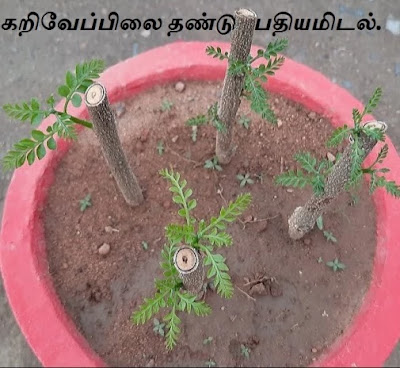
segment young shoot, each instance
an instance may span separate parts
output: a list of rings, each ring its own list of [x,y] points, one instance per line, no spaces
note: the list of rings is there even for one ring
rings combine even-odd
[[[148,243],[146,241],[142,241],[141,243],[142,247],[143,250],[147,251],[149,246],[148,247]]]
[[[247,359],[249,359],[251,351],[248,347],[242,344],[241,345],[241,355]]]
[[[163,141],[161,140],[159,141],[158,142],[156,148],[159,155],[161,156],[163,155],[165,151],[165,147]]]
[[[239,118],[238,123],[238,124],[242,126],[243,128],[248,129],[249,129],[250,123],[251,123],[251,119],[247,116],[245,115],[243,115]]]
[[[215,367],[216,366],[216,362],[214,361],[211,358],[207,361],[205,361],[204,365],[209,368]]]
[[[55,109],[55,99],[52,94],[46,101],[46,106],[41,105],[37,99],[33,98],[29,101],[16,104],[4,104],[3,109],[9,117],[19,120],[23,122],[27,121],[34,127],[38,126],[44,119],[51,115],[55,116],[55,122],[47,128],[45,132],[33,129],[30,138],[25,138],[18,142],[13,147],[5,156],[3,160],[3,166],[5,170],[9,170],[21,167],[26,161],[30,166],[34,163],[36,159],[40,160],[45,157],[47,149],[52,150],[56,149],[56,141],[54,138],[57,134],[60,138],[76,140],[77,136],[75,129],[75,123],[92,129],[92,124],[88,121],[80,119],[68,113],[68,107],[71,103],[74,107],[78,107],[82,104],[82,99],[81,95],[85,93],[87,89],[100,74],[104,69],[105,65],[102,60],[92,60],[81,64],[76,65],[75,72],[67,71],[65,78],[65,84],[58,86],[58,93],[61,97],[65,97],[65,101],[63,109],[59,111]]]
[[[248,173],[244,174],[238,174],[236,177],[239,182],[240,182],[240,186],[241,188],[249,184],[249,185],[254,184],[254,180],[250,178],[250,174]]]
[[[226,298],[232,297],[234,289],[231,280],[228,267],[223,256],[214,251],[219,248],[232,246],[233,238],[225,231],[228,224],[233,222],[244,212],[251,202],[251,194],[240,194],[235,200],[229,203],[227,207],[222,207],[218,215],[207,221],[203,219],[199,221],[192,214],[197,205],[196,200],[191,198],[193,193],[192,189],[187,188],[187,183],[180,175],[172,170],[165,169],[160,171],[160,175],[170,182],[170,190],[173,195],[173,202],[179,206],[178,215],[184,220],[184,224],[169,224],[166,228],[167,243],[161,251],[163,278],[154,280],[156,291],[153,297],[145,299],[143,303],[132,315],[132,322],[136,324],[143,324],[160,312],[161,309],[166,309],[163,319],[165,326],[166,345],[167,349],[171,349],[176,345],[180,332],[180,319],[177,312],[193,313],[199,316],[205,316],[211,313],[211,308],[203,301],[198,301],[196,296],[185,290],[183,281],[174,261],[174,256],[181,250],[191,246],[204,261],[202,265],[206,271],[207,278],[212,280],[219,295]],[[200,281],[203,286],[203,280]]]
[[[91,194],[89,194],[84,197],[84,198],[79,201],[80,207],[80,211],[83,212],[87,209],[87,208],[92,206],[91,199]]]
[[[324,229],[324,227],[323,218],[321,214],[317,219],[316,222],[318,229],[322,231],[323,233],[323,234],[327,240],[332,242],[336,244],[337,240],[334,236],[332,232],[329,231]]]
[[[154,318],[153,321],[153,331],[157,334],[163,337],[165,336],[165,333],[164,329],[165,327],[165,323],[160,322],[157,318]]]
[[[215,170],[220,171],[222,171],[222,167],[219,165],[218,158],[216,157],[212,157],[214,158],[205,161],[205,163],[204,167],[207,169]]]
[[[206,115],[199,115],[193,118],[188,119],[186,122],[187,125],[193,127],[198,127],[204,125],[210,124],[215,127],[218,131],[222,132],[226,131],[226,128],[218,117],[218,105],[219,104],[215,103],[209,107]]]
[[[339,258],[336,258],[332,261],[330,261],[326,263],[327,266],[331,268],[335,272],[343,270],[346,268],[345,264],[344,264],[337,259]]]
[[[164,112],[169,111],[167,112],[171,111],[171,110],[174,105],[174,103],[166,99],[164,99],[161,104],[161,111]]]

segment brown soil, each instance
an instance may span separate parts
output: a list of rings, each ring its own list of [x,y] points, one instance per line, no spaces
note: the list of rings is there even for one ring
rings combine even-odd
[[[186,119],[203,112],[216,100],[221,86],[213,84],[188,83],[184,92],[178,94],[172,86],[159,87],[145,93],[126,103],[127,112],[120,118],[119,127],[125,150],[145,192],[146,201],[140,208],[131,208],[125,204],[104,162],[93,133],[86,130],[59,165],[44,213],[50,270],[57,291],[68,312],[91,345],[108,364],[115,366],[203,366],[210,358],[220,366],[282,366],[307,365],[323,353],[344,331],[357,311],[369,286],[375,247],[375,214],[373,205],[364,187],[357,205],[350,205],[350,195],[344,195],[324,218],[325,227],[335,235],[337,243],[328,242],[319,230],[315,229],[301,241],[292,241],[287,234],[287,219],[296,206],[303,204],[311,193],[307,190],[288,190],[274,185],[272,178],[283,170],[294,167],[293,154],[300,150],[309,150],[321,158],[327,153],[324,143],[332,129],[328,121],[279,96],[271,96],[271,103],[282,124],[279,128],[270,125],[249,112],[248,103],[242,103],[239,114],[250,114],[252,121],[249,131],[237,125],[235,135],[238,146],[234,160],[220,172],[206,170],[203,166],[205,160],[214,156],[215,128],[200,127],[196,144],[191,141],[191,128],[183,126]],[[188,182],[198,203],[195,216],[207,219],[218,212],[219,208],[242,192],[250,191],[254,199],[250,208],[239,221],[228,228],[234,239],[234,246],[220,251],[226,257],[235,287],[234,298],[227,300],[208,290],[206,300],[212,307],[213,313],[205,318],[182,314],[182,333],[177,346],[171,353],[166,351],[163,338],[153,332],[153,321],[139,327],[132,325],[129,317],[144,299],[154,293],[153,279],[160,276],[160,250],[164,243],[164,228],[168,223],[180,221],[166,182],[158,175],[158,170],[172,165]],[[255,287],[266,296],[253,293],[252,299],[244,293],[250,293],[246,281],[264,277],[264,283]],[[253,175],[254,184],[240,189],[236,174],[248,172]],[[325,263],[337,257],[347,266],[344,271],[334,273]],[[78,202],[90,192],[93,205],[82,213]],[[170,111],[163,112],[159,109],[164,98],[175,103]],[[106,256],[99,255],[98,248],[106,242],[112,247]],[[162,139],[167,151],[162,155],[157,154],[156,145]],[[241,353],[242,343],[251,349],[248,360]],[[203,345],[203,340],[209,336],[213,337],[211,344]],[[142,241],[148,242],[148,250],[143,250]]]

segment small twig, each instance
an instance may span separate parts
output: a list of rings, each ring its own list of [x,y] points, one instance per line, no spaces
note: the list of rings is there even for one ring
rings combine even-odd
[[[295,329],[293,328],[299,327],[299,324],[297,323],[293,325],[290,329],[292,331]]]
[[[255,303],[256,301],[256,299],[252,297],[247,293],[243,290],[237,286],[235,285],[236,288],[241,292],[248,298],[254,301]]]
[[[278,284],[275,277],[270,277],[264,276],[262,277],[252,281],[250,281],[243,285],[245,287],[249,286],[250,288],[257,284],[262,283],[266,281],[270,281],[275,282]]]
[[[283,166],[284,161],[283,163],[283,157],[281,157],[280,162],[280,173],[283,173],[283,168],[284,164]]]
[[[224,189],[223,188],[221,184],[220,183],[218,184],[220,189],[217,190],[218,195],[219,194],[223,201],[225,205],[226,206],[228,202],[227,201],[224,197],[223,194],[222,195]],[[240,222],[240,219],[239,220]]]
[[[279,214],[276,215],[271,217],[260,219],[255,218],[251,220],[247,220],[243,221],[239,219],[239,220],[243,225],[243,231],[246,227],[246,224],[249,223],[262,222],[270,220],[275,218],[279,216]]]
[[[186,157],[185,157],[176,151],[172,149],[169,145],[165,144],[165,148],[175,155],[186,161],[194,164],[195,166],[193,167],[198,167],[203,165],[203,163],[190,159]]]

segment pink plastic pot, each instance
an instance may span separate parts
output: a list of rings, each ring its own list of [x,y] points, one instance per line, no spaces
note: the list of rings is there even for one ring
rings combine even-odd
[[[56,294],[48,270],[41,214],[49,188],[53,183],[55,167],[71,146],[68,142],[58,141],[58,148],[32,167],[24,166],[14,173],[5,202],[0,243],[1,268],[10,305],[27,340],[35,353],[44,366],[104,366],[105,364],[93,351],[67,315]],[[377,245],[371,286],[359,311],[345,333],[316,364],[324,366],[381,366],[389,355],[400,335],[400,203],[379,189],[373,196],[377,213]],[[200,42],[178,42],[154,49],[111,67],[102,75],[101,80],[107,88],[112,103],[129,98],[152,86],[179,80],[223,80],[227,64],[206,56],[205,49],[208,44]],[[268,90],[279,93],[304,105],[309,108],[330,118],[335,127],[351,121],[351,112],[354,107],[362,108],[361,103],[344,90],[331,82],[321,74],[287,58],[282,69],[268,81]],[[391,169],[390,178],[400,182],[400,159],[391,141],[386,139],[390,149],[386,164]],[[84,107],[70,111],[83,118],[88,117]],[[229,44],[213,42],[224,50],[229,50]],[[53,121],[46,119],[41,126],[43,130]]]

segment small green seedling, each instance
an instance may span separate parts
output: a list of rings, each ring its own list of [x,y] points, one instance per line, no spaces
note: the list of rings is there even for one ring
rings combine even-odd
[[[158,141],[156,148],[159,155],[162,156],[165,150],[164,144],[162,140]]]
[[[174,105],[174,103],[166,99],[164,99],[161,104],[161,111],[166,112],[166,111],[170,111]]]
[[[99,78],[100,74],[104,69],[105,65],[102,60],[91,60],[91,61],[76,65],[75,72],[67,71],[64,84],[58,87],[58,93],[61,97],[65,97],[65,102],[62,111],[55,110],[55,99],[52,94],[46,101],[47,106],[42,106],[36,98],[33,98],[29,101],[18,104],[7,104],[3,106],[3,109],[9,117],[25,122],[28,121],[33,127],[37,127],[44,119],[51,115],[55,118],[55,122],[47,128],[45,132],[38,130],[32,130],[30,138],[23,139],[14,145],[12,149],[7,153],[3,159],[3,166],[5,170],[9,170],[21,167],[26,161],[30,166],[34,163],[36,159],[42,160],[46,154],[46,147],[50,150],[55,150],[57,145],[54,137],[57,135],[61,138],[66,139],[77,139],[77,134],[75,130],[75,123],[92,129],[92,123],[73,116],[67,112],[68,107],[70,103],[75,107],[79,107],[82,102],[81,94],[85,93],[87,88],[93,83],[93,80]]]
[[[163,337],[165,336],[165,330],[164,332],[165,324],[166,323],[162,323],[156,318],[154,318],[153,321],[153,331],[157,334]]]
[[[218,116],[218,105],[219,104],[215,103],[209,107],[207,113],[207,115],[199,115],[193,118],[187,120],[186,123],[189,126],[196,127],[204,125],[210,124],[215,127],[218,131],[223,132],[226,130],[226,129],[220,120]]]
[[[205,161],[205,163],[204,167],[208,169],[220,171],[222,171],[222,167],[219,164],[217,157],[212,157],[214,158]]]
[[[245,128],[245,129],[249,129],[250,124],[251,122],[251,120],[248,116],[244,115],[243,115],[239,118],[238,123],[238,124]]]
[[[245,173],[247,174],[239,174],[236,176],[237,178],[240,182],[240,186],[241,188],[249,184],[249,185],[254,184],[254,180],[251,179],[249,173]]]
[[[211,344],[212,340],[213,342],[213,337],[210,336],[206,338],[203,340],[203,345],[206,345]]]
[[[241,345],[241,355],[247,359],[249,359],[251,351],[251,349],[246,346],[242,344]]]
[[[80,207],[80,211],[83,212],[87,209],[87,208],[92,206],[91,199],[91,194],[87,194],[83,199],[79,201]]]
[[[359,201],[359,196],[353,193],[350,193],[351,196],[350,203],[351,206],[356,206]]]
[[[180,175],[172,170],[165,169],[160,171],[160,175],[169,181],[174,203],[179,205],[178,215],[185,220],[185,224],[169,224],[166,228],[167,243],[161,251],[163,278],[154,280],[156,291],[153,297],[145,299],[143,303],[132,315],[132,322],[138,325],[145,323],[162,309],[166,308],[168,312],[163,319],[166,330],[166,347],[170,350],[176,345],[180,330],[179,326],[181,322],[177,312],[193,312],[198,316],[205,316],[211,313],[211,307],[203,301],[197,301],[197,296],[190,293],[183,288],[183,282],[174,263],[174,255],[179,248],[181,244],[187,244],[203,255],[203,262],[204,272],[208,279],[213,280],[217,293],[224,298],[232,298],[234,289],[225,259],[221,254],[215,252],[215,248],[227,247],[233,245],[233,239],[225,230],[228,224],[233,222],[244,212],[251,202],[251,197],[249,193],[239,195],[235,201],[229,203],[227,207],[222,207],[217,216],[213,217],[208,221],[196,219],[192,214],[197,205],[197,201],[191,198],[193,193],[192,189],[186,188],[187,182]]]
[[[146,241],[142,241],[142,244],[141,242],[143,250],[147,251],[148,249],[148,243]]]
[[[210,358],[209,360],[204,363],[205,366],[211,368],[211,367],[215,367],[216,366],[216,362],[214,361]]]
[[[337,240],[331,231],[324,230],[324,227],[322,215],[321,215],[317,218],[316,222],[318,229],[322,231],[323,233],[323,234],[327,240],[332,242],[336,244]]]
[[[196,126],[192,126],[192,130],[191,137],[193,142],[196,142],[197,140],[198,127]]]
[[[346,266],[337,259],[339,258],[336,258],[332,261],[330,261],[326,263],[327,266],[333,269],[334,273],[335,272],[339,270],[344,270]]]
[[[337,239],[336,238],[331,232],[325,230],[324,229],[323,234],[327,240],[328,241],[330,241],[334,243],[337,243]]]

